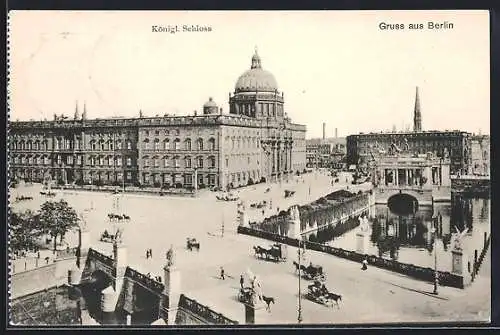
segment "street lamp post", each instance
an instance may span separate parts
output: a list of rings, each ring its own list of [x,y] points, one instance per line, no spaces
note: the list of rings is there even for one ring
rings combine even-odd
[[[437,242],[436,244],[437,238],[437,230],[435,226],[435,221],[433,218],[432,224],[433,222],[433,226],[431,231],[433,234],[434,239],[433,243],[434,253],[434,285],[433,294],[438,295],[438,279],[439,281],[437,266],[437,248],[436,250]]]
[[[298,260],[299,268],[298,275],[299,273],[298,290],[298,316],[297,320],[299,324],[302,323],[302,317],[301,298],[301,247],[300,243],[302,240],[302,236],[299,237],[298,250]]]

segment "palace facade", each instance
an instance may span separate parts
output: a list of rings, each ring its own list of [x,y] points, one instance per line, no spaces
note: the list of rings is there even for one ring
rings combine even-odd
[[[140,185],[160,187],[238,187],[261,181],[274,181],[305,169],[306,165],[305,125],[293,124],[284,111],[284,94],[279,92],[274,76],[262,68],[260,56],[255,51],[250,69],[244,72],[237,80],[233,94],[229,94],[230,113],[225,115],[211,98],[203,107],[203,114],[199,115],[146,117],[126,118],[88,119],[85,105],[81,118],[77,107],[72,121],[63,116],[55,116],[53,121],[26,121],[10,123],[9,144],[9,166],[11,178],[39,181],[49,178],[60,183],[77,183],[110,185]]]
[[[405,149],[417,154],[423,154],[432,153],[438,157],[449,157],[450,161],[450,174],[455,174],[459,173],[464,174],[470,173],[472,165],[472,155],[471,144],[472,134],[464,131],[455,130],[451,131],[423,131],[418,87],[416,93],[414,111],[414,121],[413,132],[386,132],[351,135],[347,137],[347,160],[349,164],[363,164],[372,159],[372,153],[376,150],[381,150],[387,152],[393,144],[398,148],[402,149],[407,146]]]

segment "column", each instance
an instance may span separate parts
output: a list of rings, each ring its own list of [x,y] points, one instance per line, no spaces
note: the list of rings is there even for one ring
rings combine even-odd
[[[396,186],[399,184],[398,169],[394,169],[394,176],[395,174],[394,182]]]

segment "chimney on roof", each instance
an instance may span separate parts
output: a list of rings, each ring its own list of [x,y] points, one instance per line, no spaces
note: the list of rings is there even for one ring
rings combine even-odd
[[[220,111],[220,115],[224,114],[223,113],[223,109],[221,106]]]
[[[194,116],[197,116],[197,112],[198,111],[194,110]]]
[[[323,142],[326,138],[326,133],[325,135],[326,129],[326,123],[324,123],[322,124],[323,128],[323,132],[322,136]]]
[[[339,129],[335,128],[335,138],[338,138],[338,130]]]

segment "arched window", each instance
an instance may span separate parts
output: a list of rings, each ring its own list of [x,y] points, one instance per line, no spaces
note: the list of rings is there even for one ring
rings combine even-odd
[[[100,150],[103,151],[107,148],[105,148],[105,144],[104,140],[100,140],[99,143]]]
[[[113,166],[114,160],[112,156],[108,156],[107,158],[108,162],[108,166]]]
[[[121,150],[122,148],[122,142],[121,140],[117,140],[116,143],[117,150]]]
[[[92,141],[90,142],[92,151],[95,151],[96,149],[96,144],[94,140],[90,140]]]
[[[149,150],[150,148],[150,146],[149,139],[145,139],[144,142],[144,148],[145,150]]]
[[[132,164],[132,158],[131,157],[127,157],[126,160],[126,162],[127,166],[131,166]]]
[[[202,158],[201,156],[197,158],[197,167],[199,168],[203,168],[203,156]]]
[[[102,166],[104,165],[104,157],[103,156],[99,156],[99,165]]]
[[[31,141],[27,141],[27,150],[32,150],[32,142]]]
[[[148,156],[144,156],[143,159],[143,166],[148,167],[149,165],[149,158]]]
[[[109,151],[110,149],[111,151],[115,149],[114,148],[113,142],[114,141],[110,140],[108,142]]]
[[[129,140],[127,140],[126,143],[127,150],[132,150],[132,142]]]
[[[164,150],[169,150],[170,143],[169,139],[166,139],[163,141],[164,145]]]
[[[185,141],[185,150],[190,151],[191,151],[191,139],[187,138]]]
[[[166,168],[169,167],[169,161],[168,156],[164,156],[163,159],[164,163],[164,167]]]
[[[191,168],[192,164],[191,162],[191,158],[188,156],[186,157],[185,158],[185,167],[187,168]]]
[[[179,150],[180,148],[180,139],[176,138],[174,141],[174,150]]]
[[[179,157],[177,156],[176,155],[173,159],[174,167],[177,168],[179,167]]]
[[[157,151],[159,150],[160,146],[159,139],[156,138],[154,141],[154,150]]]
[[[49,157],[48,156],[44,156],[44,165],[49,165],[50,164],[49,161]]]
[[[214,156],[210,156],[209,159],[209,167],[214,168],[215,168],[216,164],[216,161]]]
[[[153,166],[156,168],[160,167],[159,166],[159,161],[157,156],[154,156],[153,159]]]
[[[198,151],[202,151],[203,149],[203,138],[202,140],[201,138],[197,140],[197,149]]]
[[[214,151],[215,149],[215,140],[214,138],[210,138],[209,141],[209,149],[210,151]]]

